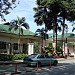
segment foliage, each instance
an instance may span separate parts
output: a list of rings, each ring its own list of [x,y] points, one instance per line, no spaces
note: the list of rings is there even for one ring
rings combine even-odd
[[[75,24],[74,22],[72,25],[73,26],[72,33],[75,29],[75,26],[74,28]]]
[[[20,54],[10,55],[4,54],[0,54],[0,61],[9,61],[16,60],[20,60],[25,59],[23,58],[27,56],[27,54]]]
[[[40,53],[40,52],[39,48],[40,44],[39,42],[34,42],[34,53]]]
[[[36,12],[34,16],[35,20],[35,21],[37,24],[38,25],[45,25],[49,31],[50,30],[53,29],[56,33],[58,28],[58,30],[61,30],[61,27],[56,23],[60,22],[63,27],[63,29],[66,24],[65,23],[65,19],[69,20],[70,21],[74,21],[75,19],[74,14],[75,16],[75,1],[73,0],[37,0],[36,3],[37,3],[37,7],[34,8],[35,13]]]
[[[49,54],[51,57],[53,54],[53,48],[51,43],[49,43],[49,45],[45,47],[45,53]]]
[[[16,54],[13,56],[13,60],[23,60],[26,56],[27,58],[27,54]]]
[[[62,24],[63,28],[62,33],[62,39],[64,36],[64,28],[66,24],[65,25],[65,20],[72,21],[74,21],[75,19],[75,15],[74,17],[75,13],[75,1],[73,0],[37,0],[36,3],[37,3],[37,7],[34,8],[35,13],[34,17],[35,19],[35,23],[36,21],[37,25],[45,25],[46,26],[48,30],[54,30],[52,31],[56,32],[56,49],[57,47],[57,29],[61,30],[61,26]],[[61,25],[58,24],[59,22]],[[63,42],[63,39],[62,40]]]
[[[2,19],[2,20],[6,21],[6,18],[5,20],[4,15],[8,15],[10,13],[9,10],[15,8],[16,6],[16,0],[0,0],[0,16]],[[18,3],[19,5],[19,2]]]
[[[7,61],[13,60],[13,55],[12,55],[0,54],[0,61],[6,61],[9,60]]]
[[[55,54],[54,53],[52,43],[48,43],[50,44],[46,47],[45,48],[45,53],[47,53],[51,56]],[[57,47],[56,53],[58,56],[62,54],[62,48],[59,44]]]
[[[23,35],[23,27],[27,29],[29,29],[29,27],[28,23],[24,22],[26,21],[25,18],[26,17],[19,18],[21,17],[17,17],[17,19],[15,20],[9,21],[11,22],[4,23],[4,25],[9,25],[9,30],[12,31],[10,30],[14,29],[14,31],[19,30],[18,32],[19,32],[18,36],[19,34],[18,44],[20,44],[20,35]],[[20,45],[18,45],[18,49],[20,50]],[[18,51],[21,53],[23,51]]]
[[[25,29],[29,29],[29,27],[28,23],[24,22],[26,21],[25,18],[26,17],[19,18],[21,17],[17,17],[17,19],[15,20],[9,21],[11,22],[4,23],[4,25],[9,25],[9,28],[10,32],[13,28],[15,30],[19,29],[19,36],[21,32],[22,35],[23,33],[23,28],[21,27],[27,28]]]
[[[58,56],[62,54],[62,47],[61,46],[57,46],[57,51],[56,52]]]
[[[46,40],[47,39],[48,39],[47,29],[45,28],[46,29],[43,28],[41,29],[37,29],[35,33],[35,36],[38,36]]]

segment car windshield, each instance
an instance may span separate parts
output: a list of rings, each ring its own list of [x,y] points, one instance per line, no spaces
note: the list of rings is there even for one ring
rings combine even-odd
[[[34,58],[38,55],[36,54],[31,54],[33,55],[29,55],[28,58]]]

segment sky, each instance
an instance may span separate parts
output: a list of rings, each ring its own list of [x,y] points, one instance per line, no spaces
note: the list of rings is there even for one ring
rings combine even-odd
[[[26,21],[29,24],[30,27],[30,31],[35,32],[38,28],[41,28],[45,26],[37,26],[37,24],[34,22],[34,17],[33,17],[35,13],[33,10],[34,7],[36,7],[36,0],[19,0],[20,1],[20,4],[19,5],[17,5],[17,7],[9,12],[12,12],[11,13],[5,16],[6,19],[7,21],[7,22],[10,22],[11,20],[13,20],[13,19],[17,19],[17,16],[19,16],[19,17],[25,17],[26,18]],[[71,25],[72,23],[69,22],[66,22],[69,25],[69,29],[68,30],[69,33],[72,33],[72,26]],[[52,31],[49,32],[49,33],[52,33]],[[2,22],[0,22],[1,24]],[[74,34],[75,32],[73,32]],[[2,21],[0,20],[0,21]]]

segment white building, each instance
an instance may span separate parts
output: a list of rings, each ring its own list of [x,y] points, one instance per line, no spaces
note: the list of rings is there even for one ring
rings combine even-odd
[[[32,54],[34,51],[34,41],[35,41],[42,42],[40,41],[41,39],[42,38],[35,37],[33,32],[27,30],[23,30],[23,36],[21,33],[19,36],[19,29],[16,30],[16,32],[13,28],[10,32],[9,27],[10,26],[6,25],[0,24],[0,54],[4,53],[5,54],[21,53],[25,53]]]

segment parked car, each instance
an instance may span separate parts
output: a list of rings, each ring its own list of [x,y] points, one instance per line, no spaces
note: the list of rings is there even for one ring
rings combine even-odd
[[[54,58],[51,57],[46,54],[33,54],[29,55],[29,56],[24,58],[23,62],[27,65],[32,66],[36,66],[38,63],[39,66],[44,65],[57,65],[58,61]]]

